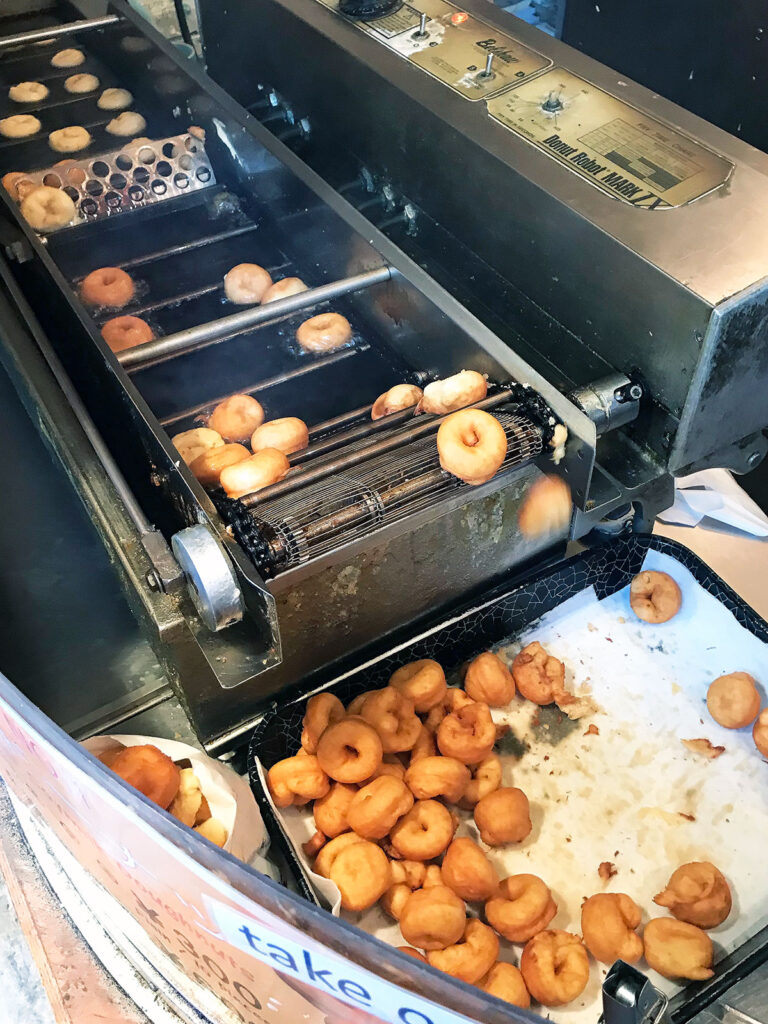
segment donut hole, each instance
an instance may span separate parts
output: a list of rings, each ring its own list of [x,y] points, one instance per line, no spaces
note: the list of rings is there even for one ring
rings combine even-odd
[[[166,183],[158,179],[158,180],[153,181],[151,187],[154,194],[158,196],[164,195],[167,191],[167,187]]]
[[[106,193],[105,200],[108,206],[112,208],[118,208],[121,206],[122,202],[121,196],[115,192],[111,191]]]
[[[141,185],[145,185],[149,182],[150,174],[148,170],[144,167],[134,169],[133,178],[134,182]]]
[[[196,175],[199,181],[205,183],[209,181],[211,177],[210,169],[206,167],[202,167],[197,170]]]
[[[125,154],[119,154],[116,158],[115,163],[119,170],[124,171],[130,170],[133,165],[132,160]]]
[[[163,177],[169,177],[172,173],[172,168],[171,164],[164,160],[158,162],[156,168],[156,172]]]
[[[174,175],[173,181],[177,188],[182,189],[186,189],[189,184],[189,178],[185,173],[179,172]]]
[[[109,165],[103,161],[95,161],[91,166],[91,173],[97,177],[105,178],[109,175],[110,171]]]
[[[85,171],[79,167],[71,167],[66,172],[67,179],[74,185],[81,186],[86,179],[87,176]]]
[[[177,146],[174,143],[170,142],[166,142],[162,148],[162,152],[165,157],[169,159],[172,159],[177,156],[178,150]]]
[[[187,154],[182,154],[178,161],[179,166],[184,170],[188,171],[192,169],[194,165],[194,161],[192,157]]]
[[[145,146],[140,149],[138,155],[139,160],[144,164],[149,165],[154,163],[156,159],[156,154],[151,147]]]
[[[123,174],[113,173],[109,179],[109,183],[113,188],[122,190],[126,187],[127,181]]]
[[[93,179],[89,179],[85,184],[84,189],[91,196],[98,196],[102,194],[104,190],[102,183]]]
[[[43,184],[50,187],[58,188],[62,188],[62,180],[56,173],[47,173],[43,179]]]

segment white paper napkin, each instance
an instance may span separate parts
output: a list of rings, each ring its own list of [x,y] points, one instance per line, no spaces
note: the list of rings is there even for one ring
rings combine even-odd
[[[736,530],[742,531],[759,538],[768,537],[768,517],[737,483],[730,472],[724,469],[713,469],[701,471],[676,480],[675,500],[672,506],[657,516],[661,521],[668,524],[693,527],[708,518]]]

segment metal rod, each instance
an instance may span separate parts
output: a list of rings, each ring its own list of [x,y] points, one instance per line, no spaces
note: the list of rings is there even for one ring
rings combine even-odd
[[[288,457],[292,465],[298,465],[318,456],[385,429],[401,425],[414,417],[414,405],[408,408],[381,418],[375,421],[370,419],[371,406],[365,406],[362,412],[368,412],[368,419],[364,422],[309,446]],[[324,424],[314,428],[314,433],[319,433]]]
[[[323,478],[353,467],[373,457],[398,448],[418,438],[435,432],[447,416],[424,415],[416,418],[421,421],[380,440],[334,459],[324,459],[312,468],[291,470],[280,482],[244,496],[240,499],[246,507],[253,507],[263,501],[284,495]],[[485,398],[468,408],[486,409],[494,407],[506,401],[511,397],[511,393],[505,390]]]
[[[86,19],[44,29],[33,30],[22,33],[18,33],[0,38],[0,49],[27,43],[32,43],[46,39],[52,39],[93,29],[105,27],[119,23],[121,19],[116,15],[109,15],[100,18]]]
[[[365,416],[369,416],[372,406],[371,404],[366,404],[327,420],[321,422],[309,428],[310,435],[326,432]]]
[[[125,369],[136,369],[151,363],[156,364],[216,342],[229,335],[262,325],[292,313],[389,280],[392,275],[391,267],[384,266],[293,295],[261,306],[257,306],[129,349],[116,355],[119,361]]]
[[[118,262],[113,265],[123,269],[137,267],[172,256],[183,254],[213,244],[249,233],[258,229],[258,224],[249,224],[236,229],[197,239],[156,251],[122,262]]]

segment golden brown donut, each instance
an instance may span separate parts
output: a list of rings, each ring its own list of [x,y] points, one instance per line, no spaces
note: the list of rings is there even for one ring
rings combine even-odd
[[[316,757],[312,755],[297,755],[279,761],[268,770],[267,781],[269,790],[277,807],[286,807],[295,803],[296,799],[309,800],[322,798],[330,790],[330,782]]]
[[[167,808],[168,813],[188,827],[192,827],[194,825],[203,800],[203,796],[199,780],[191,768],[180,770],[180,779],[178,791]]]
[[[317,749],[317,756],[324,771],[334,780],[346,783],[358,783],[370,778],[381,763],[383,756],[382,744],[378,733],[369,723],[358,717],[348,717],[326,728],[320,738]]]
[[[270,274],[260,265],[249,263],[242,263],[233,267],[224,277],[224,287],[226,296],[232,303],[245,305],[260,303],[267,290],[273,283]]]
[[[403,763],[399,759],[397,755],[389,754],[385,754],[381,763],[370,778],[364,781],[361,785],[365,785],[377,778],[384,776],[392,777],[404,782],[406,769]]]
[[[359,716],[363,706],[369,695],[376,691],[366,691],[354,697],[347,707],[347,715],[352,716]]]
[[[142,115],[134,111],[124,111],[115,118],[109,121],[105,127],[106,131],[111,134],[122,137],[133,137],[140,136],[142,132],[146,129],[146,121]]]
[[[440,756],[426,756],[418,759],[410,765],[405,774],[405,782],[417,799],[430,799],[443,796],[449,803],[458,803],[462,796],[470,778],[469,768],[462,762],[450,757]]]
[[[437,886],[443,886],[442,874],[442,870],[440,866],[435,864],[425,866],[425,873],[422,888],[427,889]]]
[[[71,198],[60,189],[44,186],[37,186],[22,198],[19,192],[20,187],[23,182],[18,182],[16,188],[21,200],[20,211],[22,215],[33,228],[39,231],[47,231],[66,226],[73,221],[76,215],[76,208]]]
[[[483,374],[470,370],[463,370],[453,376],[430,383],[424,389],[423,395],[416,410],[420,412],[442,415],[456,411],[479,401],[487,396],[487,382]]]
[[[721,725],[730,729],[738,729],[751,724],[760,710],[760,697],[753,677],[746,672],[734,672],[717,678],[709,687],[707,694],[707,705],[710,715]]]
[[[171,438],[171,442],[176,448],[185,463],[190,466],[199,456],[214,448],[223,446],[225,442],[217,432],[208,428],[201,427],[188,430],[175,435]]]
[[[179,789],[181,775],[180,770],[169,757],[152,744],[143,744],[124,748],[111,761],[111,770],[129,784],[163,808],[168,808]]]
[[[155,336],[153,331],[149,324],[141,318],[128,315],[113,318],[105,322],[101,329],[102,336],[113,352],[119,352],[152,341]]]
[[[435,756],[437,752],[434,733],[425,726],[422,726],[420,733],[410,753],[410,759],[409,763],[411,766],[421,759]]]
[[[22,82],[10,87],[9,92],[9,97],[12,101],[20,103],[38,103],[43,101],[49,94],[49,89],[43,84],[39,82]]]
[[[471,778],[465,790],[460,804],[462,808],[470,810],[484,797],[498,789],[502,780],[502,768],[500,758],[495,754],[491,754],[477,765],[470,765]]]
[[[256,429],[264,420],[264,410],[260,403],[249,394],[236,394],[225,399],[214,408],[208,420],[208,426],[219,433],[226,441],[243,443],[248,440]]]
[[[88,305],[98,307],[120,308],[131,302],[135,295],[135,285],[129,274],[117,267],[104,267],[93,271],[86,276],[82,282],[80,291],[83,301]]]
[[[98,78],[94,75],[85,73],[80,73],[67,77],[64,82],[64,87],[67,92],[74,94],[78,94],[92,92],[99,88],[100,83]]]
[[[645,622],[656,624],[667,622],[678,613],[682,600],[680,588],[673,578],[664,572],[645,570],[635,576],[630,585],[630,605],[636,616]]]
[[[416,742],[421,730],[421,723],[415,713],[413,702],[394,687],[389,686],[370,694],[363,705],[361,712],[362,718],[375,728],[381,738],[382,746],[385,753],[394,753],[410,750]]]
[[[712,968],[714,955],[712,943],[708,935],[696,926],[671,918],[659,918],[650,920],[645,928],[643,936],[645,958],[648,964],[661,975],[669,979],[684,978],[694,980],[706,980],[714,975]]]
[[[401,933],[406,942],[415,947],[429,951],[443,949],[456,943],[464,933],[466,922],[465,904],[447,887],[439,885],[417,890],[406,901],[399,920]]]
[[[444,671],[438,663],[431,659],[422,659],[403,666],[396,670],[390,678],[389,685],[400,691],[403,695],[413,701],[415,710],[419,714],[426,713],[444,699],[447,689]]]
[[[755,745],[760,753],[764,758],[768,758],[768,707],[758,715],[753,727],[752,734]]]
[[[382,896],[380,900],[381,907],[389,916],[395,920],[399,920],[405,903],[410,896],[412,892],[411,888],[404,883],[396,883],[390,886]]]
[[[307,286],[300,278],[294,277],[289,277],[276,281],[270,285],[264,293],[261,299],[262,304],[280,300],[307,290]]]
[[[418,386],[407,384],[400,384],[394,386],[378,397],[371,407],[371,419],[376,420],[392,414],[417,405],[423,396],[422,390]]]
[[[129,107],[133,101],[133,96],[128,90],[121,88],[107,88],[102,93],[97,101],[97,105],[100,109],[109,110],[121,109]]]
[[[306,423],[297,417],[285,417],[265,422],[256,428],[251,437],[251,447],[254,452],[266,448],[274,448],[288,455],[308,447],[309,441],[309,433]]]
[[[343,705],[336,695],[329,692],[323,692],[309,698],[302,725],[301,744],[302,748],[309,753],[316,753],[319,738],[328,726],[342,720],[346,713]]]
[[[220,475],[220,483],[229,498],[239,498],[278,482],[289,472],[290,464],[286,456],[275,449],[266,448],[259,451],[247,459],[225,468]]]
[[[486,976],[478,983],[480,988],[487,993],[520,1008],[530,1008],[530,997],[520,970],[512,964],[504,962],[497,962]]]
[[[531,996],[545,1006],[562,1006],[577,998],[583,991],[589,981],[589,962],[586,950],[579,936],[560,930],[540,931],[528,941],[521,956],[520,967],[526,986]]]
[[[83,126],[67,126],[49,133],[49,144],[53,151],[67,153],[79,151],[89,146],[92,140],[90,133]]]
[[[621,893],[599,893],[590,897],[582,903],[581,918],[583,940],[590,953],[599,961],[610,964],[619,959],[631,964],[639,960],[643,954],[643,941],[634,931],[641,924],[642,914],[640,908],[628,895]]]
[[[473,700],[486,703],[491,707],[502,707],[509,703],[515,694],[514,678],[505,663],[493,652],[484,652],[475,658],[468,667],[464,681],[465,690]]]
[[[446,714],[453,713],[466,706],[476,703],[464,690],[458,687],[448,687],[443,701],[443,706]]]
[[[561,477],[554,475],[545,475],[534,482],[525,494],[518,513],[518,525],[523,536],[530,539],[553,533],[562,533],[569,524],[572,511],[572,500],[569,486]]]
[[[463,935],[459,942],[440,950],[433,950],[428,953],[427,958],[430,965],[469,984],[476,984],[493,967],[499,952],[499,940],[490,928],[477,919],[469,919],[466,924]]]
[[[352,336],[352,329],[347,319],[339,314],[330,312],[317,315],[303,322],[297,330],[296,337],[299,344],[305,351],[316,352],[326,352],[334,350],[348,343]]]
[[[428,962],[426,958],[422,953],[410,946],[398,946],[397,948],[400,952],[425,963]]]
[[[362,837],[371,840],[384,838],[396,824],[398,820],[412,808],[414,803],[413,795],[403,781],[388,775],[383,775],[364,786],[355,794],[348,808],[347,819],[352,830]]]
[[[336,859],[343,850],[354,844],[366,842],[352,832],[346,832],[332,839],[323,846],[318,853],[312,870],[323,877],[330,878],[330,871]]]
[[[302,849],[305,855],[310,859],[316,857],[319,852],[327,842],[327,838],[321,831],[315,831],[311,838],[302,844]]]
[[[41,121],[35,116],[31,114],[19,114],[0,119],[0,135],[10,138],[22,138],[31,136],[36,134],[41,131],[42,126]]]
[[[337,886],[341,894],[341,904],[344,909],[358,911],[364,910],[376,903],[389,887],[390,876],[388,859],[379,846],[367,841],[362,841],[345,847],[335,858],[330,869],[330,878]]]
[[[670,910],[675,918],[704,929],[715,928],[726,919],[731,911],[732,899],[729,885],[722,873],[711,862],[691,862],[681,866],[674,871],[665,889],[654,897],[655,903]]]
[[[350,826],[347,817],[350,804],[357,791],[357,787],[333,781],[327,794],[313,802],[313,814],[315,823],[319,831],[329,838],[334,838],[349,830]]]
[[[488,845],[497,846],[512,842],[520,842],[530,834],[532,826],[528,799],[520,789],[512,787],[501,787],[480,799],[474,809],[474,820],[480,832],[481,839]]]
[[[455,758],[465,764],[475,764],[486,758],[492,751],[496,738],[496,730],[487,704],[473,702],[449,714],[441,721],[437,731],[437,745],[443,755]]]
[[[58,68],[65,68],[79,66],[85,61],[85,55],[81,50],[73,48],[67,48],[56,53],[51,60],[51,65]]]
[[[551,704],[560,695],[565,692],[565,671],[563,663],[549,654],[537,640],[525,646],[515,658],[512,665],[512,672],[517,689],[523,697],[539,705]]]
[[[473,840],[467,837],[463,837],[453,840],[445,853],[441,867],[441,874],[444,884],[454,891],[462,900],[469,901],[488,900],[498,887],[498,877],[496,871],[487,856]]]
[[[492,479],[503,464],[507,451],[507,440],[505,432],[498,420],[489,413],[479,409],[462,409],[447,417],[441,424],[438,430],[436,442],[442,469],[472,486],[480,485]]]
[[[389,862],[393,884],[406,884],[412,891],[423,886],[425,881],[427,869],[423,862],[408,860],[393,860]]]
[[[485,904],[485,915],[488,923],[510,942],[526,942],[547,927],[557,912],[557,907],[547,886],[540,877],[530,874],[519,874],[505,878],[499,885],[497,890]]]
[[[400,819],[391,831],[390,838],[394,849],[403,857],[410,860],[425,861],[439,856],[449,846],[456,828],[448,810],[444,805],[434,800],[422,800],[416,802],[410,811]]]
[[[229,443],[206,450],[195,458],[189,466],[193,474],[205,487],[220,487],[220,478],[222,470],[229,466],[234,465],[250,457],[250,453],[243,445],[235,443]]]

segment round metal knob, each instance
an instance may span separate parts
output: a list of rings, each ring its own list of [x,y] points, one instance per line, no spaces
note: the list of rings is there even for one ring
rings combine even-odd
[[[551,91],[546,100],[542,103],[542,108],[544,111],[553,113],[564,109],[561,97]]]
[[[174,555],[185,576],[190,596],[204,625],[213,633],[243,619],[243,602],[238,582],[230,562],[219,543],[204,525],[196,525],[180,531],[173,536],[171,542]]]
[[[375,20],[394,13],[402,6],[402,0],[339,0],[339,12],[346,16],[360,20]]]

